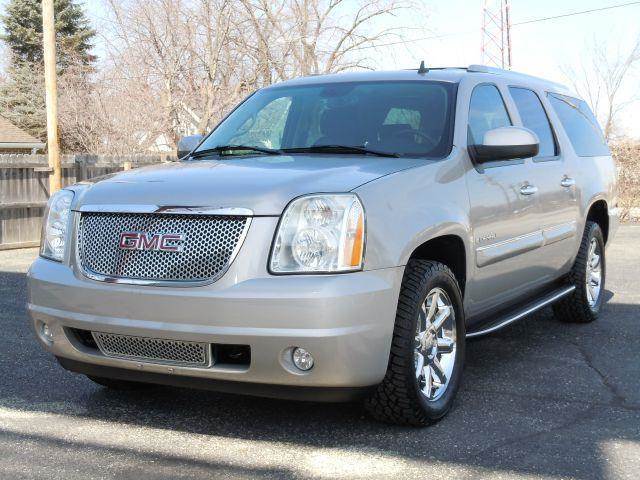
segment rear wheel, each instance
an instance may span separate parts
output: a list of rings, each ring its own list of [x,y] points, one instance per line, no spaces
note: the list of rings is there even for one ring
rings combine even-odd
[[[569,283],[575,286],[574,292],[556,303],[553,307],[556,316],[560,321],[579,323],[587,323],[596,320],[600,312],[603,300],[606,274],[605,247],[602,231],[597,223],[588,221],[586,225],[578,254],[569,276]]]
[[[455,277],[448,267],[438,262],[419,260],[411,260],[406,267],[398,305],[389,361],[385,378],[365,404],[368,411],[377,419],[389,422],[422,426],[433,423],[443,417],[450,409],[461,380],[465,348],[465,329],[461,293]]]

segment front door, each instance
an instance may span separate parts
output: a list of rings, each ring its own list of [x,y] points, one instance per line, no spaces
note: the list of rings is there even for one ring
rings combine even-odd
[[[511,300],[523,295],[539,284],[539,248],[542,244],[542,234],[538,225],[538,210],[536,193],[531,181],[532,174],[530,160],[493,161],[470,169],[467,178],[471,209],[470,216],[474,242],[474,281],[469,283],[466,294],[467,312],[470,317],[498,307]],[[468,128],[469,144],[481,143],[486,132],[491,129],[513,125],[501,92],[495,84],[479,84],[473,90],[470,101]]]

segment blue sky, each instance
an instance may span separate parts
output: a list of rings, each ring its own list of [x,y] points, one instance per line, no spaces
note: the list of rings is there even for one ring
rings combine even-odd
[[[566,79],[560,70],[563,65],[579,65],[589,44],[595,41],[606,41],[614,49],[627,50],[640,33],[640,3],[633,6],[512,27],[513,69],[564,83]],[[403,26],[402,39],[407,40],[437,36],[442,37],[379,48],[372,52],[378,69],[391,69],[417,67],[420,60],[425,59],[428,65],[443,66],[463,66],[481,62],[480,49],[480,33],[482,0],[415,0],[424,7],[401,13],[389,26]],[[511,0],[512,23],[549,16],[625,3],[631,0]],[[640,138],[640,100],[625,110],[620,117],[620,124],[627,133]],[[89,16],[97,22],[103,14],[103,0],[85,0]],[[622,93],[624,97],[637,96],[640,84],[640,67]],[[0,0],[1,5],[7,0]]]
[[[595,38],[628,44],[640,33],[640,4],[633,6],[512,27],[512,36],[514,68],[534,74],[549,76],[557,65],[579,58],[585,45]],[[414,54],[420,53],[431,58],[433,64],[461,64],[478,63],[480,59],[480,33],[482,0],[449,0],[445,1],[424,2],[429,11],[425,22],[429,30],[423,36],[413,32],[415,38],[427,36],[431,33],[435,35],[460,32],[468,32],[420,42],[396,50],[399,64],[409,61]],[[511,0],[512,23],[571,12],[603,7],[627,2],[623,0]],[[415,17],[415,11],[405,15],[407,24],[410,17]]]
[[[513,69],[564,83],[568,83],[559,68],[564,65],[579,65],[585,56],[585,49],[593,42],[605,41],[615,50],[628,51],[634,41],[640,34],[640,4],[621,8],[512,27]],[[382,68],[400,68],[417,67],[420,59],[425,59],[430,65],[467,65],[481,62],[480,47],[480,28],[482,16],[482,0],[449,0],[445,1],[426,2],[428,16],[423,21],[429,30],[423,33],[412,29],[404,35],[408,38],[415,38],[452,33],[441,38],[388,47],[380,50]],[[625,3],[630,0],[511,0],[512,24],[527,20]],[[640,100],[626,109],[619,118],[622,128],[629,134],[640,137]],[[640,84],[640,67],[623,92],[624,97],[638,96]],[[411,12],[399,21],[415,25],[419,20],[419,14]]]
[[[560,70],[561,65],[579,65],[589,44],[595,41],[606,41],[615,49],[627,50],[640,33],[640,4],[620,8],[512,27],[513,69],[564,83],[566,79]],[[417,67],[421,59],[425,59],[428,65],[445,66],[463,66],[481,62],[480,49],[480,30],[483,0],[417,0],[423,7],[403,13],[389,25],[405,27],[402,33],[403,41],[431,36],[443,36],[439,38],[379,48],[373,53],[378,69],[391,69]],[[511,0],[512,23],[549,16],[625,3],[631,0]],[[640,137],[640,122],[633,120],[640,118],[640,100],[626,109],[620,117],[620,124],[626,133]],[[640,67],[635,71],[635,78],[622,93],[626,97],[637,95],[640,84]],[[86,4],[90,15],[95,19],[102,16],[102,0],[88,0]]]

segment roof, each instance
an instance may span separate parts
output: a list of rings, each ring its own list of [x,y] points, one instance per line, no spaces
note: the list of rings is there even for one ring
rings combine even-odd
[[[380,71],[359,71],[301,77],[275,84],[274,87],[333,83],[367,81],[387,81],[428,80],[448,81],[455,83],[459,82],[462,77],[466,72],[461,69],[442,69],[438,70],[430,70],[426,75],[420,75],[414,70]]]
[[[422,74],[417,73],[417,69],[390,71],[362,71],[310,76],[297,78],[276,84],[269,88],[284,86],[292,86],[363,81],[388,81],[433,80],[457,83],[467,76],[473,76],[488,77],[496,75],[506,80],[525,82],[543,87],[548,90],[575,96],[575,93],[565,86],[548,80],[522,73],[479,65],[471,65],[467,67],[430,67],[426,73]]]
[[[18,149],[22,148],[27,149],[40,148],[44,148],[45,144],[41,141],[14,125],[4,117],[0,116],[0,149],[5,148]]]

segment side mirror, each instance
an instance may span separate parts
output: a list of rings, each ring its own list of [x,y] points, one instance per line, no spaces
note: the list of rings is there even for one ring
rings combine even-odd
[[[198,144],[203,140],[203,136],[199,134],[182,137],[179,141],[177,147],[177,156],[179,160],[188,154],[194,149],[196,148]]]
[[[486,132],[482,144],[469,145],[469,152],[473,160],[477,163],[483,163],[491,161],[518,159],[534,157],[539,153],[539,140],[536,134],[532,131],[525,128],[514,126],[493,129]]]

